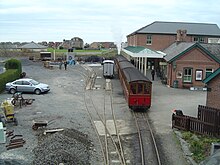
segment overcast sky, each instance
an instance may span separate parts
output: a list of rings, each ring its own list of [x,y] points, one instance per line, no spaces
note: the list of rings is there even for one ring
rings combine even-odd
[[[155,21],[193,22],[206,23],[213,23],[220,26],[220,1],[212,0],[207,1],[199,0],[0,0],[0,42],[12,41],[27,42],[36,41],[34,42],[47,41],[61,41],[64,39],[70,39],[74,37],[79,37],[83,39],[85,43],[89,43],[103,41],[121,42],[126,42],[126,36],[142,27],[147,25]]]

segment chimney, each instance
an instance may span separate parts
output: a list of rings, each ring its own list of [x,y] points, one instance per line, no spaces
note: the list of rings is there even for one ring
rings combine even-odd
[[[184,30],[178,29],[177,32],[176,40],[177,42],[181,42],[186,41],[187,31],[188,30]]]

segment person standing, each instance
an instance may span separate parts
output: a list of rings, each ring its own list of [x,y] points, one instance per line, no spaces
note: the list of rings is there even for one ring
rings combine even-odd
[[[60,61],[59,64],[59,68],[61,71],[62,67],[62,61]]]
[[[64,65],[65,70],[67,70],[67,60],[66,62],[65,60]]]
[[[155,71],[153,68],[151,72],[152,77],[152,81],[154,81]]]

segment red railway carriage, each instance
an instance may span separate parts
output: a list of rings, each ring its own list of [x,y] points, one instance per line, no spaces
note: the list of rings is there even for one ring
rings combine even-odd
[[[125,97],[129,107],[134,110],[141,109],[148,109],[151,105],[151,104],[152,82],[130,63],[127,59],[125,61],[125,57],[123,60],[123,57],[117,57],[116,60],[116,64],[118,71],[119,78],[121,82],[123,89]]]

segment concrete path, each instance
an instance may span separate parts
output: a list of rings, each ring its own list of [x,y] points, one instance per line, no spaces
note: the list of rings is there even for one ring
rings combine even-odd
[[[185,162],[184,158],[184,154],[180,145],[179,144],[178,140],[174,135],[173,131],[171,127],[171,118],[173,109],[178,109],[182,110],[184,114],[191,116],[197,117],[197,111],[198,105],[206,105],[206,91],[190,91],[189,89],[185,89],[171,88],[161,83],[161,81],[155,75],[155,81],[153,81],[152,107],[149,109],[148,114],[154,126],[154,128],[161,140],[161,144],[165,151],[167,159],[163,160],[164,164],[174,165],[179,164],[177,165],[193,164],[190,162]],[[148,73],[148,77],[151,78],[149,71]]]

